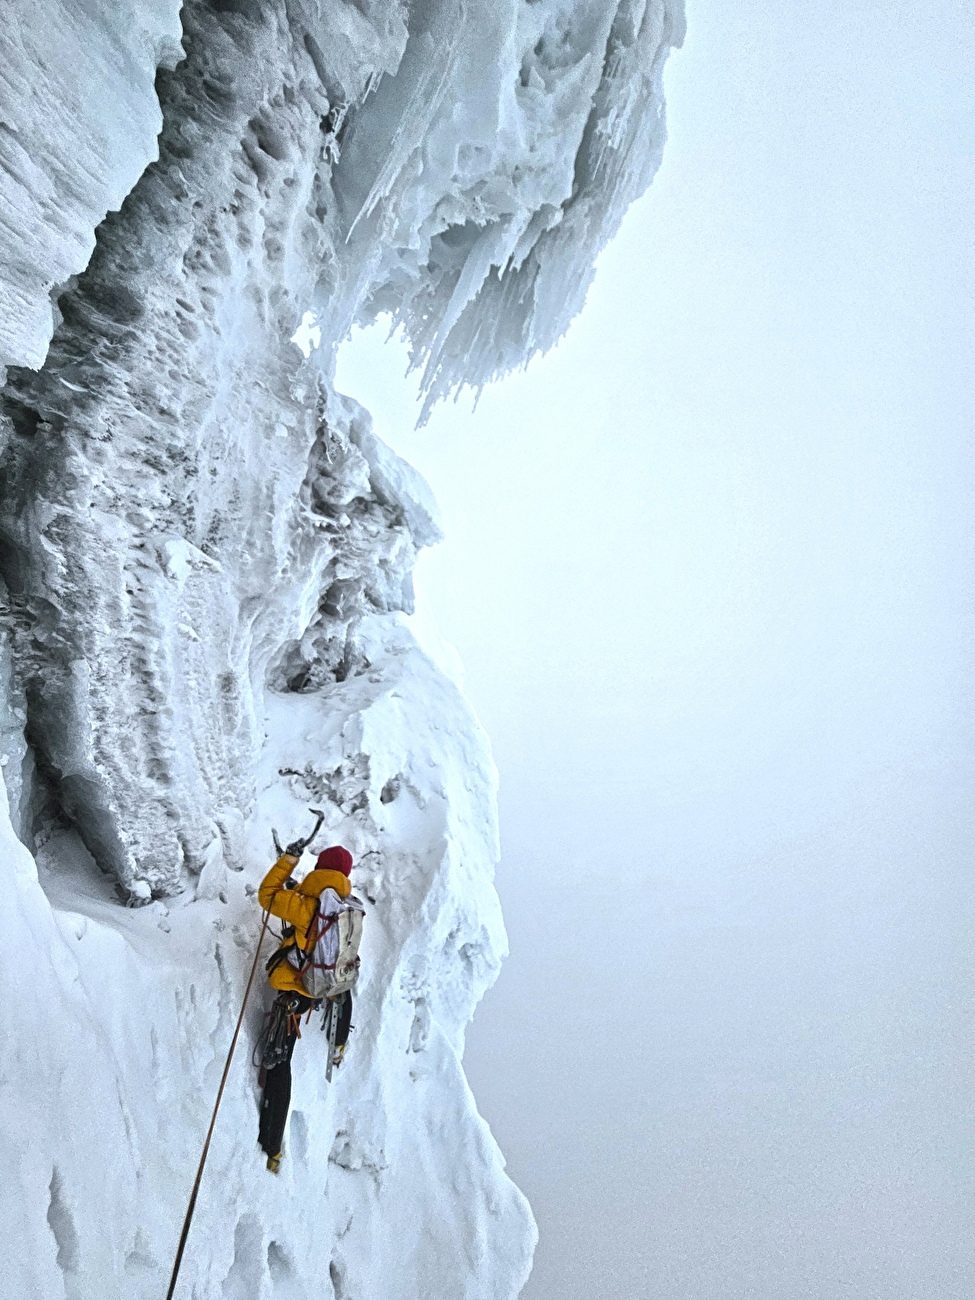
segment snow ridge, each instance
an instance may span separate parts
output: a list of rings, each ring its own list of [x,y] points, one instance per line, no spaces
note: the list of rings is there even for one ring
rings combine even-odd
[[[326,1088],[314,1029],[299,1046],[284,1173],[272,1179],[255,1153],[256,1086],[243,1049],[231,1079],[180,1285],[187,1297],[304,1296],[312,1276],[338,1300],[440,1296],[503,1300],[518,1293],[529,1269],[535,1226],[469,1093],[461,1066],[464,1028],[505,954],[505,936],[491,875],[498,855],[494,771],[486,739],[455,684],[410,630],[414,557],[439,537],[436,507],[422,479],[372,434],[368,412],[334,390],[334,352],[353,324],[387,313],[408,332],[430,403],[466,382],[476,387],[553,343],[581,304],[596,253],[657,167],[664,134],[660,71],[684,21],[674,0],[354,0],[186,0],[128,0],[109,25],[96,4],[38,8],[16,1],[5,30],[0,92],[0,364],[10,366],[0,398],[0,757],[7,794],[0,820],[8,914],[0,925],[5,1047],[0,1084],[0,1136],[10,1169],[0,1199],[14,1242],[0,1293],[86,1300],[160,1295],[260,924],[253,895],[270,861],[271,826],[288,839],[306,829],[309,804],[327,811],[321,841],[348,845],[368,908],[362,984],[348,1060]],[[289,340],[311,306],[323,344],[306,359]],[[246,1042],[253,1043],[263,1012],[259,996],[249,1011]]]

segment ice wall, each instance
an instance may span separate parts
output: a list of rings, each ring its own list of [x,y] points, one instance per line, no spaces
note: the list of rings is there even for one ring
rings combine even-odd
[[[472,1102],[460,1067],[464,1027],[504,953],[504,935],[491,880],[496,851],[493,772],[484,737],[453,684],[419,648],[409,628],[415,552],[438,538],[436,510],[419,478],[372,435],[368,414],[333,389],[334,351],[353,323],[386,311],[406,327],[431,400],[465,382],[477,386],[554,341],[580,303],[596,252],[655,169],[662,144],[661,64],[682,31],[679,6],[661,0],[432,3],[194,0],[181,6],[182,50],[174,48],[174,6],[16,8],[3,36],[0,220],[10,227],[0,269],[0,342],[11,365],[0,403],[0,571],[5,587],[0,654],[0,756],[9,797],[4,886],[15,905],[3,925],[4,1055],[0,1115],[15,1174],[0,1190],[19,1248],[0,1295],[158,1296],[258,927],[253,891],[267,865],[271,826],[297,834],[310,804],[327,808],[326,836],[353,849],[370,906],[364,982],[349,1059],[327,1092],[314,1041],[300,1045],[285,1177],[270,1179],[254,1151],[254,1075],[238,1061],[196,1226],[185,1295],[297,1296],[314,1274],[335,1297],[514,1296],[525,1277],[534,1234],[530,1216]],[[322,330],[322,348],[306,360],[289,339],[310,305]],[[50,346],[49,291],[61,285]]]

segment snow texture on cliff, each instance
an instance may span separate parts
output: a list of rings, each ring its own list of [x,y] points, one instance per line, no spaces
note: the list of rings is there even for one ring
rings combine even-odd
[[[6,365],[40,366],[53,328],[52,295],[86,265],[95,243],[95,228],[109,210],[117,208],[157,152],[156,141],[162,118],[152,86],[158,66],[173,67],[181,56],[178,0],[132,0],[114,6],[110,15],[97,0],[50,0],[41,7],[33,0],[7,0],[4,6],[0,76],[0,246],[4,271],[0,277],[0,382]]]
[[[419,477],[372,434],[368,413],[333,389],[334,351],[353,325],[385,312],[406,328],[431,401],[467,382],[476,387],[554,342],[582,301],[595,254],[652,175],[663,144],[661,66],[682,33],[680,7],[668,0],[473,2],[191,0],[181,7],[182,49],[176,47],[176,5],[131,1],[106,18],[99,6],[14,7],[4,31],[0,136],[0,362],[10,366],[0,408],[0,571],[5,587],[0,654],[0,756],[10,803],[4,818],[3,1033],[0,1114],[10,1168],[0,1199],[15,1249],[0,1282],[0,1296],[159,1295],[259,925],[253,893],[268,864],[272,823],[288,838],[304,829],[309,803],[329,813],[321,841],[349,845],[368,904],[364,973],[349,1058],[327,1090],[315,1031],[299,1045],[285,1175],[271,1180],[255,1154],[255,1079],[242,1058],[232,1075],[185,1266],[184,1294],[243,1298],[331,1292],[335,1297],[514,1296],[525,1278],[535,1230],[462,1077],[463,1029],[504,954],[504,935],[494,889],[494,775],[485,739],[456,688],[410,633],[414,555],[439,537],[435,506]],[[289,340],[308,307],[316,313],[323,346],[306,359]]]

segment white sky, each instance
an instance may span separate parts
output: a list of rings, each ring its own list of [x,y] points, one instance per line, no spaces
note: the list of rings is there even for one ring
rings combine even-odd
[[[378,431],[427,475],[443,506],[449,539],[421,561],[419,585],[466,664],[468,692],[490,733],[502,774],[502,891],[513,954],[471,1029],[466,1065],[477,1097],[538,1217],[542,1236],[527,1300],[970,1300],[975,1291],[972,959],[975,738],[972,714],[975,286],[973,120],[974,10],[951,2],[689,3],[689,39],[667,69],[670,138],[660,176],[604,256],[585,311],[556,351],[483,395],[479,408],[444,407],[419,434],[402,349],[373,331],[344,349],[338,381],[374,411]]]

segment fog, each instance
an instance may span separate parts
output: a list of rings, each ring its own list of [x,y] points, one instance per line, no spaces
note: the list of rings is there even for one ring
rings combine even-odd
[[[420,432],[402,345],[373,329],[342,352],[339,384],[371,407],[380,433],[427,475],[443,506],[448,539],[421,561],[417,587],[466,665],[466,688],[491,736],[501,773],[502,861],[497,875],[513,952],[470,1030],[466,1064],[475,1093],[539,1219],[541,1241],[525,1300],[962,1300],[975,1291],[972,1012],[975,749],[972,712],[975,285],[972,10],[952,3],[689,3],[689,38],[666,73],[670,137],[660,175],[604,255],[585,310],[556,350],[469,403],[441,408]]]

